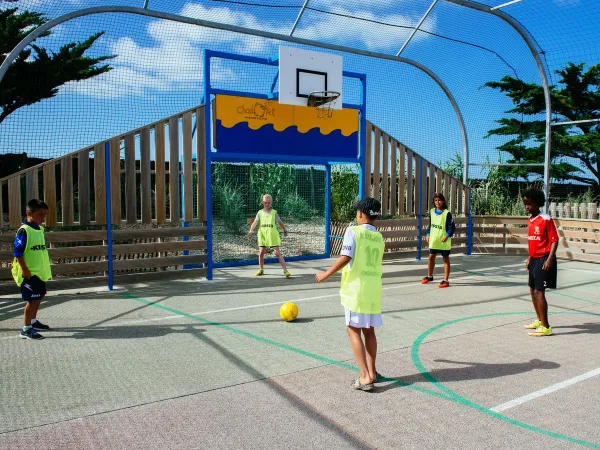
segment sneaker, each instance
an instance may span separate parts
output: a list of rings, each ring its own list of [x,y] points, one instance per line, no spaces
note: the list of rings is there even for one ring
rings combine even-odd
[[[284,274],[286,278],[287,278],[291,277],[291,273],[289,271],[285,270],[284,269]]]
[[[433,277],[425,277],[421,280],[421,284],[426,284],[433,281]]]
[[[534,330],[542,326],[542,324],[540,320],[536,320],[531,323],[524,326],[524,328],[529,329],[534,329]]]
[[[548,328],[541,326],[528,334],[531,336],[539,337],[544,336],[548,336],[552,334],[552,328],[550,327]]]
[[[30,328],[26,331],[21,330],[20,335],[21,339],[32,339],[37,340],[44,339],[44,337],[32,328]]]
[[[34,321],[36,322],[32,322],[32,327],[36,330],[49,330],[50,328],[49,326],[44,324],[39,321]]]
[[[445,288],[449,287],[449,282],[447,280],[443,280],[438,286],[440,288]]]
[[[262,276],[264,274],[264,270],[263,269],[259,269],[255,274],[255,276]]]

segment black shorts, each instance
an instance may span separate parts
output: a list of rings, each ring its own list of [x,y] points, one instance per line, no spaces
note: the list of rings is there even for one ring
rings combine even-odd
[[[450,255],[451,251],[451,250],[432,249],[430,247],[429,252],[431,254],[441,254],[443,258],[444,257],[448,257]]]
[[[38,277],[34,275],[29,279],[24,280],[20,287],[23,300],[27,301],[27,302],[40,300],[47,292],[46,287],[46,283]]]
[[[552,289],[556,289],[557,285],[557,263],[556,256],[553,257],[553,264],[549,271],[544,271],[542,268],[548,257],[547,255],[539,258],[530,258],[529,267],[529,287],[533,289],[542,291],[548,288]]]

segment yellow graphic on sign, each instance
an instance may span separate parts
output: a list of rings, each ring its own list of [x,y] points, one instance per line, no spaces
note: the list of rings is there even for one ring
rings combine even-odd
[[[216,120],[221,122],[221,125],[227,128],[232,128],[239,123],[246,122],[249,128],[256,130],[270,123],[276,131],[280,132],[295,125],[300,133],[305,133],[312,129],[318,128],[323,135],[327,135],[338,129],[344,137],[358,132],[359,124],[358,111],[353,109],[345,109],[333,111],[332,117],[326,118],[317,117],[315,108],[282,104],[274,100],[267,100],[243,97],[221,95],[217,95],[215,100],[216,104]]]

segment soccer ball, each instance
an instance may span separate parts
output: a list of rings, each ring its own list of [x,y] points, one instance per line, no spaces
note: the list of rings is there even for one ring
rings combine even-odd
[[[290,302],[285,302],[287,303],[282,304],[280,308],[280,316],[285,322],[290,322],[296,319],[298,315],[298,307],[294,303]]]

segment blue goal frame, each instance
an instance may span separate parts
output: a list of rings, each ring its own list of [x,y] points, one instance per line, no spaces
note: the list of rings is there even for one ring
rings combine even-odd
[[[320,157],[310,156],[243,154],[221,152],[213,152],[213,131],[211,116],[211,104],[212,96],[218,94],[274,100],[279,97],[275,94],[262,94],[240,91],[211,88],[211,58],[225,59],[271,66],[278,66],[278,59],[268,59],[210,50],[204,50],[204,88],[206,133],[205,134],[206,174],[207,248],[207,279],[212,281],[214,268],[258,264],[258,259],[254,260],[218,263],[213,263],[212,208],[212,161],[227,162],[281,163],[309,165],[316,164],[326,166],[325,233],[325,253],[318,255],[297,256],[287,257],[286,261],[292,261],[322,259],[330,257],[330,219],[331,194],[331,164],[359,164],[359,198],[364,197],[364,189],[366,153],[366,74],[344,71],[342,76],[357,79],[361,82],[361,100],[359,104],[343,103],[343,108],[359,110],[359,145],[357,158],[336,158],[332,160],[326,156]],[[277,258],[265,258],[265,262],[277,262]]]

